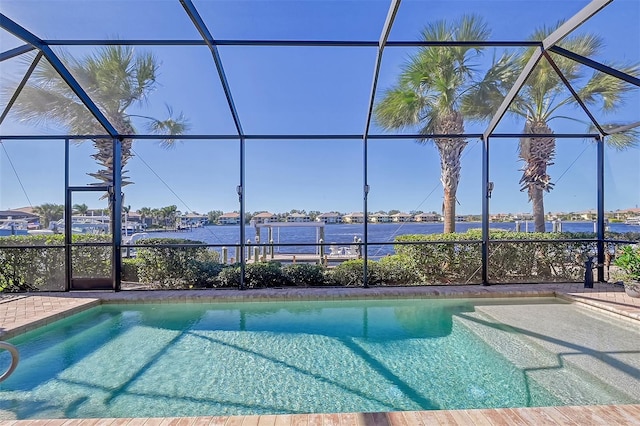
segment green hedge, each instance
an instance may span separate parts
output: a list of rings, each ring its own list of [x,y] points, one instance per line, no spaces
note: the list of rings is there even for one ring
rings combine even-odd
[[[203,242],[185,239],[167,238],[149,238],[136,241],[140,245],[155,245],[159,247],[141,247],[136,249],[137,271],[140,282],[144,283],[157,288],[181,288],[204,287],[214,287],[219,273],[223,269],[219,262],[219,253],[205,247]],[[162,245],[185,245],[194,247],[167,247]]]
[[[394,248],[397,254],[402,257],[410,274],[417,278],[418,282],[424,284],[473,283],[481,283],[481,233],[476,230],[471,230],[465,233],[404,235],[396,237],[395,241],[418,243],[411,245],[395,245]]]
[[[564,242],[555,240],[584,239],[594,239],[594,233],[527,233],[498,230],[490,230],[488,269],[490,282],[554,282],[583,281],[585,253],[595,250],[596,245],[595,241],[583,242]],[[416,274],[421,284],[476,283],[481,282],[481,264],[482,260],[481,245],[481,230],[473,229],[465,233],[451,234],[405,235],[396,237],[396,241],[405,241],[431,243],[410,246],[402,245],[395,245],[396,254],[405,257],[409,272]],[[495,240],[512,240],[507,242]]]
[[[496,283],[535,282],[579,282],[584,280],[584,264],[587,253],[596,251],[596,242],[563,242],[554,240],[569,239],[591,239],[595,236],[591,233],[519,233],[504,231],[491,231],[491,240],[519,240],[523,242],[494,242],[489,244],[489,260],[488,264],[489,280]],[[527,240],[541,240],[536,242]]]
[[[0,291],[9,291],[64,290],[65,266],[64,236],[57,234],[51,235],[29,235],[9,236],[0,238]],[[111,272],[111,248],[104,246],[84,246],[72,248],[72,257],[74,276],[79,277],[110,276]],[[110,241],[108,236],[79,234],[71,236],[74,243],[102,243]],[[31,245],[48,246],[62,246],[58,247],[33,248],[23,247]]]
[[[419,243],[415,245],[395,244],[396,254],[368,263],[368,284],[373,285],[460,284],[481,282],[481,230],[474,229],[460,234],[430,234],[397,236],[395,241]],[[491,229],[489,248],[489,278],[491,282],[542,282],[583,280],[585,253],[595,251],[595,242],[562,242],[558,239],[593,239],[593,233],[519,233]],[[151,238],[138,241],[138,245],[150,245],[154,247],[137,247],[135,259],[123,259],[122,280],[144,283],[153,288],[188,288],[237,287],[240,282],[240,264],[221,266],[218,252],[206,248],[202,242],[183,239]],[[64,286],[64,249],[60,247],[31,248],[23,247],[28,245],[63,246],[63,235],[35,235],[31,236],[14,236],[0,238],[0,289],[4,291],[47,290],[62,290]],[[363,259],[347,261],[333,268],[300,263],[283,266],[276,262],[251,263],[245,266],[245,284],[247,288],[257,288],[291,286],[361,286],[363,282]],[[111,247],[82,247],[73,248],[74,277],[110,276],[111,271]],[[73,235],[73,241],[80,243],[109,242],[108,235]],[[187,247],[166,247],[166,245],[187,245]]]

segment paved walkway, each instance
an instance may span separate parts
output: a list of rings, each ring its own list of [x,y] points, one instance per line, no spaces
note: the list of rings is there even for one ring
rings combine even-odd
[[[0,301],[0,338],[6,339],[103,303],[157,303],[166,302],[191,303],[211,301],[267,300],[310,300],[350,298],[354,299],[384,297],[495,297],[555,296],[627,317],[640,328],[640,299],[627,296],[622,287],[609,284],[596,283],[593,289],[584,289],[582,284],[556,284],[469,286],[392,287],[358,288],[291,288],[237,291],[231,290],[146,291],[61,293],[42,293],[26,295]],[[50,426],[65,425],[170,425],[270,425],[430,425],[434,424],[469,425],[559,424],[576,425],[605,425],[640,424],[640,405],[618,405],[613,406],[555,407],[504,409],[408,412],[292,415],[134,419],[94,419],[15,421],[0,421],[0,425],[40,424]]]

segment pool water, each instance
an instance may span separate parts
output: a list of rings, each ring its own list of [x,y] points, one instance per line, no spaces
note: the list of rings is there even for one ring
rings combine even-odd
[[[608,331],[615,326],[621,334],[635,331],[552,298],[512,300],[412,299],[305,302],[254,302],[248,303],[103,305],[9,340],[20,348],[21,362],[14,374],[0,385],[0,417],[25,419],[38,418],[136,417],[388,411],[627,403],[638,401],[563,358],[543,344],[536,343],[534,333],[515,333],[520,328],[497,322],[492,315],[503,307],[527,314],[543,308],[575,315],[576,325],[587,316]],[[0,363],[3,369],[7,362],[3,354]]]

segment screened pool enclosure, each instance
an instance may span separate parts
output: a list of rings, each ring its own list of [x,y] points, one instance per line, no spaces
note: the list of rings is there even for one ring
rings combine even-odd
[[[640,231],[640,151],[637,144],[640,121],[640,5],[635,0],[490,1],[373,0],[351,1],[279,1],[129,0],[63,1],[3,0],[0,6],[0,76],[2,83],[0,127],[0,287],[4,291],[200,287],[251,287],[291,285],[342,285],[487,284],[583,281],[586,261],[598,281],[616,280],[611,262],[619,246],[637,242]],[[308,267],[290,268],[273,278],[272,261]]]

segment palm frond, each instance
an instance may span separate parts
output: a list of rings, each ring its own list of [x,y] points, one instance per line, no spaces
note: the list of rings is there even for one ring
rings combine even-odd
[[[415,91],[409,88],[397,86],[385,92],[383,100],[374,106],[374,114],[375,122],[381,127],[388,130],[401,129],[418,125],[420,122],[426,106],[425,98]]]
[[[623,150],[629,148],[640,146],[640,129],[636,127],[622,132],[607,135],[604,140],[607,145],[617,150]],[[608,123],[600,124],[602,128],[605,132],[610,131],[623,126],[628,123],[622,123],[610,122]],[[596,132],[595,126],[590,125],[588,129],[589,132]]]
[[[181,112],[175,119],[173,116],[173,111],[170,106],[166,105],[168,116],[165,120],[152,119],[150,122],[148,127],[150,132],[154,134],[175,136],[184,134],[189,128],[188,120]],[[169,148],[175,146],[176,138],[171,138],[169,139],[162,139],[159,144],[164,148]]]
[[[631,94],[635,91],[637,92],[638,88],[629,84],[624,81],[610,75],[595,70],[586,84],[578,93],[581,99],[588,105],[595,105],[600,103],[604,111],[610,111],[614,110]],[[637,64],[633,65],[613,65],[611,66],[625,73],[636,77],[640,75],[640,66]]]

